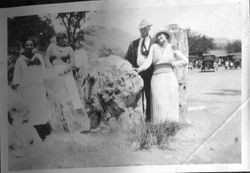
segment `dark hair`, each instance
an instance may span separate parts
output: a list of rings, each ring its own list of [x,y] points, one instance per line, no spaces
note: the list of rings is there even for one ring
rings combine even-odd
[[[63,38],[66,38],[67,36],[65,33],[61,32],[59,33],[57,33],[56,36],[56,41],[58,41]]]
[[[165,35],[165,36],[169,43],[170,41],[170,35],[168,33],[164,32],[160,32],[156,34],[155,39],[155,43],[159,43],[158,37],[162,34]]]
[[[32,41],[34,47],[38,46],[37,45],[37,43],[36,38],[32,37],[28,37],[25,41],[23,45],[24,48],[27,41]]]

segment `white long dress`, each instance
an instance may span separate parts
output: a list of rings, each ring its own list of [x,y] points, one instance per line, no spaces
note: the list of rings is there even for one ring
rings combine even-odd
[[[179,110],[178,89],[178,84],[177,79],[172,69],[173,65],[177,66],[186,64],[188,62],[187,57],[183,55],[180,51],[174,51],[171,44],[166,45],[168,46],[162,47],[157,44],[152,45],[152,46],[148,57],[142,66],[138,68],[145,70],[153,63],[154,67],[154,72],[151,81],[151,113],[153,124],[161,124],[166,121],[175,122],[179,122]]]
[[[23,99],[24,103],[26,104],[28,108],[30,113],[29,122],[34,125],[43,124],[47,123],[49,118],[47,111],[47,106],[46,93],[44,83],[44,76],[45,68],[42,56],[40,54],[36,54],[30,59],[33,60],[36,58],[39,59],[39,60],[41,64],[37,65],[28,65],[26,61],[30,61],[28,58],[23,55],[20,56],[17,60],[15,67],[13,79],[13,84],[18,84],[20,85],[19,89],[20,93],[20,95]]]
[[[74,53],[72,48],[71,47],[67,47],[63,48],[58,46],[55,44],[51,44],[48,48],[46,54],[47,57],[52,57],[53,55],[56,59],[52,62],[54,66],[52,68],[47,71],[49,71],[48,80],[49,85],[48,85],[54,92],[54,97],[61,102],[71,102],[72,105],[74,109],[79,109],[83,108],[83,105],[80,99],[80,96],[72,73],[63,74],[64,71],[67,65],[67,62],[63,61],[62,59],[69,56],[74,58]]]

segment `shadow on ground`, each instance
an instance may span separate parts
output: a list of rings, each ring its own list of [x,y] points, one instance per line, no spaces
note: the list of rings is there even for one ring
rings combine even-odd
[[[220,89],[222,90],[217,90],[214,92],[208,92],[204,94],[209,95],[214,95],[225,96],[229,95],[233,96],[236,95],[240,95],[241,94],[241,90],[237,90],[225,89]]]

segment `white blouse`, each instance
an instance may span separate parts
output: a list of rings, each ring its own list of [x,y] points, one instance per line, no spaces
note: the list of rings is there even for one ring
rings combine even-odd
[[[162,64],[168,63],[175,67],[178,66],[182,66],[188,64],[188,59],[181,51],[177,50],[173,50],[172,46],[173,45],[169,44],[165,47],[162,47],[158,44],[153,44],[151,47],[149,54],[147,58],[144,62],[138,69],[138,71],[143,71],[150,67],[150,66],[153,62],[153,65]]]
[[[15,64],[15,67],[13,77],[13,85],[18,84],[22,87],[28,86],[36,84],[40,84],[43,83],[45,68],[44,62],[42,57],[40,54],[36,54],[30,59],[29,59],[23,55],[20,56],[17,60]],[[27,62],[35,60],[37,58],[40,62],[40,64],[34,65],[28,65]]]
[[[53,62],[54,65],[63,64],[65,64],[62,60],[61,58],[65,57],[70,56],[70,58],[74,58],[74,52],[72,48],[70,47],[60,47],[55,44],[50,44],[47,50],[46,54],[46,58],[50,58],[51,56],[55,56],[56,58]],[[71,60],[72,62],[72,59]]]

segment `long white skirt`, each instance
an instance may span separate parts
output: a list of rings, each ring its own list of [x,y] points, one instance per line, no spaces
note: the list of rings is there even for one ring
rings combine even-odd
[[[65,67],[64,65],[56,65],[48,72],[47,79],[47,87],[53,91],[53,96],[57,101],[58,102],[71,102],[72,105],[74,109],[82,109],[83,107],[83,105],[80,99],[80,96],[72,73],[65,74],[63,75],[58,75],[64,71]]]
[[[155,74],[152,76],[151,83],[151,114],[153,119],[153,124],[161,124],[167,121],[174,122],[172,121],[179,122],[179,110],[178,89],[178,85],[176,77],[174,73],[172,72],[168,72],[166,73],[161,73]]]
[[[45,88],[43,83],[41,84],[35,84],[31,86],[25,87],[20,88],[22,97],[30,112],[29,122],[34,125],[44,124],[48,122],[49,118],[47,110],[47,104]]]

